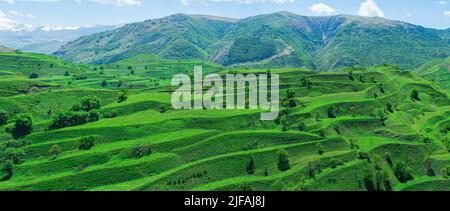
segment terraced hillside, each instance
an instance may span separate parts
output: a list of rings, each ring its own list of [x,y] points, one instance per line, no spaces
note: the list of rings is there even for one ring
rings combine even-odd
[[[260,110],[172,110],[170,106],[171,92],[175,87],[168,87],[168,75],[153,74],[159,70],[179,68],[175,73],[188,71],[196,61],[159,61],[153,57],[146,56],[105,66],[67,64],[77,68],[68,68],[69,74],[60,71],[41,73],[46,76],[29,79],[27,70],[20,74],[10,66],[0,78],[1,83],[20,84],[13,81],[24,81],[17,90],[26,90],[39,84],[48,88],[24,92],[14,92],[11,84],[0,89],[8,89],[0,99],[1,109],[8,119],[8,124],[0,127],[0,161],[3,166],[0,176],[0,190],[266,190],[310,191],[317,190],[450,190],[450,160],[448,136],[450,125],[450,100],[446,90],[412,73],[385,66],[340,71],[335,73],[319,73],[300,68],[270,70],[272,74],[280,74],[284,108],[280,118],[275,121],[260,121]],[[29,112],[34,130],[14,140],[5,130],[13,133],[26,124],[16,124],[15,117]],[[267,69],[240,69],[226,70],[218,65],[204,64],[209,72],[266,73]],[[99,118],[89,118],[87,122],[77,122],[86,112]],[[81,80],[75,76],[79,70],[86,78]],[[21,61],[31,55],[16,55]]]
[[[450,57],[446,58],[448,59],[436,59],[426,63],[422,67],[417,70],[416,71],[417,74],[431,81],[435,82],[439,84],[444,88],[448,90],[450,90]]]

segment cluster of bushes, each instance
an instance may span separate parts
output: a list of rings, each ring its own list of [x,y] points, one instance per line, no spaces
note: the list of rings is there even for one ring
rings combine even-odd
[[[79,148],[79,150],[85,151],[89,150],[93,148],[95,144],[95,137],[91,136],[89,137],[85,137],[81,138]]]
[[[188,176],[179,178],[177,180],[173,181],[166,182],[168,186],[173,186],[185,184],[189,181],[193,179],[202,178],[207,177],[207,173],[208,173],[206,170],[202,172],[198,172]]]
[[[8,113],[6,111],[0,110],[0,126],[6,125],[8,121]]]
[[[132,150],[131,155],[133,158],[141,158],[145,156],[150,155],[152,152],[151,148],[149,146],[145,146],[138,144],[140,145],[136,145]]]
[[[31,133],[33,129],[32,123],[33,124],[32,120],[31,115],[27,114],[20,114],[18,115],[17,115],[14,121],[14,125],[5,129],[5,132],[10,133],[14,139],[18,139],[23,137]],[[3,120],[3,123],[7,123],[6,113],[4,113],[5,117]]]
[[[288,131],[290,126],[291,122],[293,122],[292,117],[294,116],[290,115],[289,109],[292,108],[297,107],[297,101],[295,98],[296,94],[293,90],[289,89],[286,92],[286,99],[285,97],[282,101],[282,105],[284,109],[280,114],[280,115],[275,121],[276,124],[281,124],[282,128],[282,131]]]
[[[86,80],[89,78],[85,75],[74,75],[73,78],[73,80]]]
[[[71,110],[63,113],[59,113],[55,115],[52,122],[49,127],[49,130],[53,130],[68,127],[75,126],[97,121],[101,118],[100,113],[96,110],[101,108],[101,102],[99,98],[95,97],[84,97],[79,104],[73,106]]]
[[[100,114],[95,110],[87,112],[78,112],[70,111],[63,113],[59,113],[55,115],[51,124],[49,127],[49,130],[53,130],[67,127],[76,126],[92,122],[98,121],[100,118]]]

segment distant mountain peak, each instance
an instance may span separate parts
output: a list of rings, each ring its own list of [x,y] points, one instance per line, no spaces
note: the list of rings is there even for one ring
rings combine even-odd
[[[14,50],[14,49],[0,45],[0,53],[7,52],[13,52]]]
[[[450,56],[450,43],[447,38],[449,33],[441,30],[429,29],[404,22],[375,17],[366,17],[346,15],[324,16],[304,16],[289,12],[283,11],[274,13],[253,16],[242,19],[234,19],[205,15],[176,14],[162,18],[129,24],[111,31],[84,37],[67,44],[54,54],[61,58],[72,61],[86,63],[109,63],[133,57],[140,54],[154,54],[167,59],[189,59],[194,58],[212,61],[227,66],[277,67],[294,66],[307,66],[324,70],[334,70],[344,66],[363,65],[376,65],[382,63],[397,63],[406,68],[418,67],[430,59]],[[416,46],[415,50],[411,51],[410,46]]]

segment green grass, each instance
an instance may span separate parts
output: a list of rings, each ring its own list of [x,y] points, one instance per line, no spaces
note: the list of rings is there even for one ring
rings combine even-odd
[[[171,91],[175,88],[169,86],[170,76],[181,72],[188,73],[192,71],[193,66],[203,62],[193,60],[185,61],[163,60],[153,55],[142,55],[110,65],[81,65],[60,61],[46,55],[3,53],[0,57],[7,59],[0,62],[0,110],[6,110],[9,118],[8,125],[0,127],[0,153],[7,148],[15,147],[24,151],[23,162],[15,165],[11,179],[0,182],[0,190],[98,190],[103,191],[126,190],[238,190],[247,189],[267,191],[272,190],[294,191],[305,190],[332,191],[367,190],[363,183],[365,171],[374,164],[358,157],[360,153],[368,153],[372,161],[378,157],[389,155],[394,163],[406,161],[414,180],[401,184],[395,176],[392,167],[387,167],[388,177],[394,190],[449,190],[449,182],[441,170],[450,164],[450,154],[443,141],[447,137],[450,126],[448,92],[436,84],[412,73],[390,69],[386,66],[374,67],[352,72],[355,80],[351,80],[348,72],[318,73],[302,68],[271,69],[272,73],[280,74],[282,99],[288,89],[295,90],[298,106],[289,109],[288,131],[283,131],[282,126],[274,121],[260,121],[261,110],[170,110]],[[85,96],[101,98],[102,106],[99,112],[105,116],[98,121],[50,131],[48,127],[55,113],[67,111]],[[5,129],[13,126],[15,116],[20,113],[30,113],[33,119],[33,132],[22,139],[14,141]],[[216,64],[204,64],[206,72],[266,73],[268,69],[226,69]],[[283,149],[288,152],[291,169],[287,171],[280,171],[277,166],[277,152]],[[79,150],[82,137],[95,136],[95,145],[88,151]],[[140,158],[132,157],[137,146],[149,147],[152,152]],[[29,79],[29,74],[34,71],[38,64],[53,64],[53,68],[41,68],[38,79]],[[252,176],[245,170],[250,156],[254,159],[256,168]],[[49,156],[49,149],[58,144],[62,152],[56,157]],[[127,88],[128,100],[118,103],[118,95]],[[427,176],[424,165],[427,160],[436,176]],[[412,101],[411,94],[416,89],[419,93],[420,101]],[[314,164],[317,168],[314,177],[309,177],[309,167]],[[307,126],[300,132],[297,123],[301,117]],[[327,112],[330,107],[334,107],[335,118],[329,118]],[[302,77],[313,83],[310,87],[302,86]],[[73,75],[87,75],[86,80],[74,80]],[[380,112],[384,113],[384,125],[380,118]],[[392,111],[388,111],[387,104],[392,104]],[[388,166],[387,160],[383,160],[381,165]],[[4,177],[7,173],[1,170],[0,177]],[[107,81],[107,86],[101,86],[103,80]],[[69,71],[71,76],[64,76],[65,71]],[[161,112],[161,107],[167,107],[166,112]]]

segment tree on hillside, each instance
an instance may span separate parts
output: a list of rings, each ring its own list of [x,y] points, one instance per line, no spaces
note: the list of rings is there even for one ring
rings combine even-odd
[[[14,164],[19,164],[23,162],[24,160],[25,155],[26,155],[23,149],[15,148],[11,148],[12,147],[8,148],[4,149],[6,150],[0,151],[0,163],[10,161]]]
[[[269,172],[267,166],[264,171],[264,176],[267,176],[265,177],[269,176]]]
[[[394,173],[394,174],[401,183],[405,183],[410,180],[414,179],[410,172],[411,171],[406,162],[402,161],[400,161],[395,164],[393,169]]]
[[[127,100],[128,99],[127,90],[123,90],[119,95],[118,97],[118,101],[116,102],[121,103]]]
[[[83,97],[79,105],[75,106],[73,110],[76,111],[80,111],[80,110],[88,112],[94,109],[100,109],[101,107],[101,100],[97,97],[93,96],[95,97]]]
[[[0,110],[0,126],[6,125],[8,121],[8,113],[6,111],[2,110]]]
[[[253,175],[255,172],[255,164],[254,160],[252,156],[250,156],[250,159],[247,165],[246,170],[249,175]]]
[[[450,166],[447,166],[441,169],[441,174],[444,178],[448,179],[450,176]]]
[[[394,107],[389,101],[386,105],[386,108],[388,112],[393,113],[394,113]]]
[[[7,175],[2,178],[0,178],[0,182],[6,181],[12,178],[13,174],[13,170],[14,166],[12,161],[8,160],[9,161],[4,162],[0,170],[6,173]]]
[[[103,80],[101,83],[101,87],[106,87],[108,84],[106,80]]]
[[[355,81],[355,78],[353,74],[353,71],[349,71],[348,73],[348,77],[351,81]]]
[[[298,127],[299,131],[304,131],[306,130],[306,126],[305,121],[303,118],[299,118],[298,123]]]
[[[436,172],[435,171],[432,167],[432,163],[430,159],[426,159],[424,162],[424,169],[427,176],[434,177],[436,176]]]
[[[350,144],[350,148],[353,149],[359,149],[360,148],[356,139],[350,138],[352,139],[349,139]]]
[[[365,83],[365,80],[364,80],[362,75],[359,75],[359,80],[361,83]]]
[[[144,146],[140,144],[138,145],[137,145],[133,148],[132,153],[132,157],[137,158],[141,158],[145,156],[150,155],[152,152],[151,148],[148,146]]]
[[[93,146],[94,148],[95,142],[94,144],[95,140],[95,137],[91,136],[89,137],[85,137],[81,138],[79,148],[79,150],[83,150],[85,151],[90,150]]]
[[[319,155],[323,155],[325,152],[322,144],[320,143],[317,144],[318,153]]]
[[[31,79],[35,79],[39,77],[37,73],[31,73],[29,77]]]
[[[18,139],[30,134],[33,129],[32,124],[32,119],[30,115],[28,114],[19,114],[16,118],[14,126],[11,130],[11,133],[14,139]]]
[[[308,165],[308,174],[309,178],[314,178],[316,174],[317,172],[318,174],[319,168],[317,164],[313,162],[309,162]]]
[[[296,95],[295,91],[291,89],[288,89],[286,92],[288,100],[289,99],[294,99]]]
[[[282,131],[285,132],[289,130],[289,122],[287,116],[283,116],[282,118],[281,116],[280,122],[282,127]]]
[[[278,169],[281,171],[286,171],[290,169],[289,156],[287,151],[283,149],[284,150],[279,150],[277,154],[278,158]]]
[[[335,112],[335,108],[331,106],[332,107],[328,107],[327,112],[328,118],[336,118]]]
[[[387,117],[384,111],[383,110],[379,110],[378,115],[380,122],[382,126],[386,126],[386,123],[385,123],[388,118]]]
[[[383,87],[383,83],[379,83],[378,88],[379,86],[379,91],[383,94],[387,93],[386,92],[384,88]]]
[[[48,151],[48,153],[51,159],[54,159],[58,157],[62,152],[62,150],[60,146],[58,145],[53,145]]]
[[[162,105],[160,107],[160,113],[166,113],[167,111],[167,110],[166,106]]]
[[[417,90],[413,90],[411,94],[411,97],[412,101],[421,101],[420,97],[419,96],[419,91]]]

